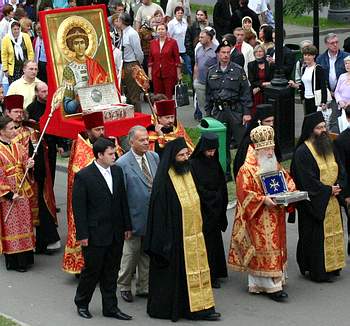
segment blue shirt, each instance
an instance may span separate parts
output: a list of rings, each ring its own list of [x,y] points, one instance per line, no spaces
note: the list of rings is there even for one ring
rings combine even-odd
[[[53,4],[54,8],[67,8],[68,6],[68,1],[66,0],[53,0]]]
[[[217,63],[217,56],[215,52],[217,46],[213,44],[212,44],[207,48],[202,47],[204,46],[200,46],[197,50],[195,60],[196,65],[197,63],[198,71],[198,76],[197,80],[202,84],[206,83],[207,76],[209,67]]]
[[[47,62],[46,54],[44,44],[42,40],[41,41],[39,56],[39,61],[43,62]]]

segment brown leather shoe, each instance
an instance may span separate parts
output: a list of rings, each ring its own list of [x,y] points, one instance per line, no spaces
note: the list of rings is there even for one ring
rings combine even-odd
[[[134,299],[131,291],[120,291],[121,296],[124,300],[125,301],[131,303],[129,302],[133,302]]]

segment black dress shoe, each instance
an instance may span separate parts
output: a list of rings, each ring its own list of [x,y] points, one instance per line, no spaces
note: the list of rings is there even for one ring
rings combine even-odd
[[[213,279],[211,282],[212,288],[217,288],[215,289],[220,288],[221,288],[221,285],[219,279],[215,278],[217,279]]]
[[[282,302],[287,300],[288,296],[288,294],[282,290],[274,293],[270,293],[268,294],[270,299],[271,299],[277,302]]]
[[[16,271],[22,273],[27,272],[27,268],[23,267],[19,267],[15,269]]]
[[[122,299],[123,297],[124,301],[129,302],[133,302],[133,296],[131,291],[122,291],[120,292]]]
[[[119,311],[114,312],[110,313],[103,313],[104,316],[107,317],[115,318],[119,320],[131,320],[132,318],[133,317],[124,313],[119,310]]]
[[[77,311],[79,316],[86,319],[91,319],[92,317],[91,313],[89,312],[88,308],[81,307],[77,307]]]
[[[140,293],[137,293],[136,296],[142,298],[148,298],[148,293],[144,292]]]
[[[212,312],[214,313],[211,313],[207,315],[200,319],[207,321],[216,321],[220,320],[221,314],[217,312]]]

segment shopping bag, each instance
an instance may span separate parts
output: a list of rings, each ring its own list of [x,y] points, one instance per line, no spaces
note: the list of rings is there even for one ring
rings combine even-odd
[[[181,81],[179,81],[179,82],[175,87],[175,94],[176,106],[179,107],[186,106],[190,104],[188,90],[188,86]]]
[[[341,132],[347,129],[349,125],[349,123],[347,119],[346,114],[344,109],[340,109],[342,110],[342,113],[338,118],[339,131]]]

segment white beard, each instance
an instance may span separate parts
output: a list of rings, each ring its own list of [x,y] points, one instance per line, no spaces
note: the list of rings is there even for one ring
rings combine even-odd
[[[278,163],[275,154],[270,158],[269,158],[263,153],[258,153],[257,159],[259,167],[259,172],[260,174],[265,173],[276,171],[278,170]]]

